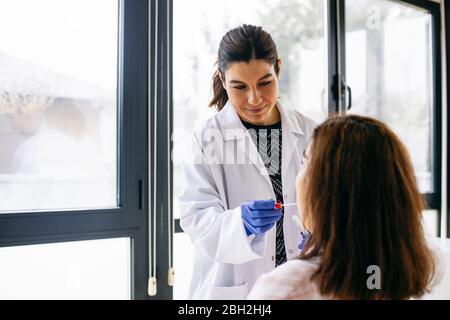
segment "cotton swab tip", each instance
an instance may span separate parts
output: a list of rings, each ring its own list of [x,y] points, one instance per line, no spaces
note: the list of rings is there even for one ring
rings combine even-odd
[[[297,205],[296,203],[290,203],[284,204],[280,202],[278,202],[275,204],[275,208],[278,209],[280,209],[284,207],[294,206],[298,206]]]

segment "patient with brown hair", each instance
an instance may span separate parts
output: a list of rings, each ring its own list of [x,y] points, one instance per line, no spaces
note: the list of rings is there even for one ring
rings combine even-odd
[[[259,278],[247,299],[402,299],[419,298],[429,291],[435,280],[435,259],[432,251],[428,248],[421,222],[421,217],[424,204],[416,182],[412,164],[406,148],[393,131],[380,121],[363,116],[349,115],[330,118],[316,128],[304,159],[305,163],[297,178],[297,201],[303,226],[310,234],[298,259],[291,260]]]

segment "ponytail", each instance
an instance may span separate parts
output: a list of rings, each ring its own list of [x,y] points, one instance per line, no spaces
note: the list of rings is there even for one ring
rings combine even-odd
[[[218,111],[219,111],[223,108],[226,103],[228,99],[228,96],[226,90],[224,89],[222,81],[220,75],[220,71],[221,70],[217,69],[213,77],[213,97],[210,103],[209,102],[209,107],[213,107],[216,106]]]

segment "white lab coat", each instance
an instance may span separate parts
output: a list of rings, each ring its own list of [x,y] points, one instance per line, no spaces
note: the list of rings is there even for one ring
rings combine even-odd
[[[275,245],[276,227],[272,228],[264,234],[247,236],[242,222],[240,205],[248,201],[270,199],[276,199],[267,170],[247,130],[243,125],[233,106],[229,100],[222,110],[204,123],[202,127],[193,132],[183,166],[184,186],[179,201],[181,212],[181,227],[190,237],[193,245],[194,265],[189,295],[189,299],[245,299],[259,275],[275,269]],[[285,203],[291,203],[296,201],[295,179],[300,167],[303,152],[306,148],[315,125],[314,121],[294,110],[284,108],[278,103],[282,125],[282,177],[283,199]],[[299,227],[292,221],[292,217],[298,213],[296,207],[286,207],[283,226],[284,230],[287,259],[295,258],[299,253],[298,245],[300,237]],[[237,158],[238,163],[230,161]]]

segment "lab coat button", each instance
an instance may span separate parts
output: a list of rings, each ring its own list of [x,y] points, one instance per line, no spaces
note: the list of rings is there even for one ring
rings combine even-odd
[[[291,250],[290,248],[288,251],[289,254],[292,254],[293,252],[292,248]]]
[[[272,255],[271,260],[274,261],[274,256],[273,257]]]
[[[285,195],[282,197],[286,200],[287,199],[287,195]]]

